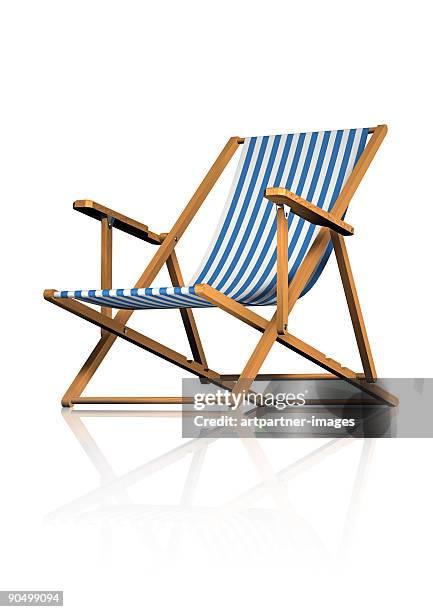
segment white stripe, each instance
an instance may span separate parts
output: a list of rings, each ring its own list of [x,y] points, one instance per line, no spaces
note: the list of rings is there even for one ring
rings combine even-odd
[[[194,285],[205,264],[210,256],[219,236],[229,211],[240,176],[247,154],[251,138],[245,138],[242,147],[241,155],[237,165],[235,173],[225,205],[215,231],[213,235],[208,248],[200,264],[188,285]]]
[[[257,160],[258,155],[263,138],[262,137],[257,139],[254,148],[247,173],[238,201],[237,205],[224,238],[217,254],[202,282],[205,283],[211,278],[215,270],[218,266],[223,255],[228,242],[230,239],[241,211],[243,202],[244,202],[245,198]],[[206,261],[202,261],[201,269],[206,265]]]

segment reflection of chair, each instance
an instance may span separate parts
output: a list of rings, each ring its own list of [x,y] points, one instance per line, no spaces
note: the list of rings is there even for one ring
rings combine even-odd
[[[49,521],[76,519],[94,521],[128,520],[138,524],[147,532],[161,525],[169,530],[169,544],[175,548],[182,534],[188,533],[189,542],[205,541],[220,550],[248,539],[248,547],[259,549],[272,543],[282,547],[293,546],[315,548],[319,553],[324,553],[324,546],[316,532],[299,514],[290,502],[286,485],[289,480],[307,471],[352,442],[350,438],[331,440],[293,463],[275,473],[270,464],[258,440],[242,440],[247,450],[250,459],[260,476],[259,483],[220,505],[209,506],[197,505],[195,499],[207,450],[217,439],[203,438],[187,442],[121,476],[116,476],[111,466],[88,431],[79,412],[64,410],[63,414],[69,426],[101,477],[101,486],[56,510],[47,517]],[[179,503],[160,505],[134,503],[127,492],[130,487],[189,456],[191,460]],[[343,541],[348,541],[354,528],[352,518],[356,516],[367,466],[371,456],[372,440],[365,440],[349,507],[344,526]],[[273,503],[273,507],[259,507],[255,505],[267,496]],[[157,545],[153,536],[152,541]]]
[[[74,209],[101,221],[102,235],[101,289],[70,291],[47,290],[44,294],[47,300],[102,328],[102,337],[61,401],[65,407],[80,403],[127,403],[150,404],[163,399],[174,402],[180,398],[82,398],[81,394],[117,338],[121,337],[203,379],[212,379],[239,392],[250,387],[274,342],[280,343],[325,369],[333,376],[346,379],[378,400],[393,403],[395,398],[374,384],[376,374],[343,236],[353,234],[353,228],[343,220],[350,201],[386,134],[386,125],[371,128],[230,139],[169,234],[156,234],[143,225],[94,202],[85,200],[75,202]],[[288,316],[298,299],[315,284],[326,263],[333,248],[336,256],[364,371],[359,375],[289,333],[287,329]],[[234,386],[208,367],[191,309],[216,306],[263,333],[260,340]],[[185,286],[175,253],[175,246],[240,144],[243,148],[235,178],[216,236],[194,278]],[[153,258],[132,289],[111,289],[112,227],[159,246]],[[176,308],[180,310],[193,355],[192,360],[126,326],[134,309]],[[164,264],[167,264],[173,287],[151,288],[152,283]],[[268,321],[246,306],[276,305],[275,315]],[[164,202],[172,199],[171,186],[163,189],[160,197]],[[81,302],[87,302],[102,308],[100,313]],[[120,311],[112,319],[112,308]]]

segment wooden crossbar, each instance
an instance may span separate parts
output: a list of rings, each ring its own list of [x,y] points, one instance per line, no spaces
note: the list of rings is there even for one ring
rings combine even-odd
[[[297,353],[330,372],[337,377],[345,380],[378,400],[383,400],[390,405],[397,405],[398,401],[396,397],[376,385],[366,383],[364,378],[359,378],[355,372],[339,363],[288,332],[274,336],[276,341],[292,349]],[[264,337],[266,331],[272,333],[270,322],[251,310],[208,285],[202,284],[196,287],[196,293],[245,323],[262,332]],[[256,379],[251,373],[251,369],[245,369],[240,378],[245,380]],[[261,351],[256,359],[262,362],[265,357]],[[254,367],[250,360],[249,365]]]

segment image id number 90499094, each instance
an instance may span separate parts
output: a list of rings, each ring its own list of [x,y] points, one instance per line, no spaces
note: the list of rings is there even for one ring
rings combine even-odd
[[[63,606],[63,591],[0,591],[0,606]]]

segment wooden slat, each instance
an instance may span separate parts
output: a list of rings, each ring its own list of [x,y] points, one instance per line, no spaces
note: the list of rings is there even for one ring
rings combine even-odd
[[[100,396],[80,396],[82,397],[72,398],[71,403],[74,404],[90,404],[94,405],[101,404],[168,404],[190,404],[194,403],[194,397],[166,396],[148,396],[144,397],[120,396],[107,396],[102,397]]]
[[[377,128],[378,127],[372,127],[368,128],[368,134],[373,134]],[[239,138],[238,139],[238,144],[244,144],[245,140],[245,138],[241,137]]]
[[[296,381],[323,380],[337,380],[339,377],[333,374],[325,373],[283,373],[263,373],[257,375],[255,380],[260,381],[292,380]],[[236,380],[241,376],[240,372],[236,374],[220,374],[220,380]],[[360,379],[366,378],[365,377],[364,373],[356,373],[356,377]]]
[[[344,290],[355,335],[364,371],[368,382],[373,382],[377,377],[376,371],[364,321],[360,305],[345,243],[344,238],[331,231],[331,236],[336,257]]]
[[[107,218],[103,217],[101,221],[101,289],[112,289],[112,231],[111,226]],[[101,309],[101,313],[106,316],[112,318],[112,307],[102,306]],[[101,328],[101,336],[107,333]]]
[[[281,334],[287,331],[288,307],[288,221],[283,207],[278,207],[277,212],[277,316],[276,320],[277,326],[277,333]]]

